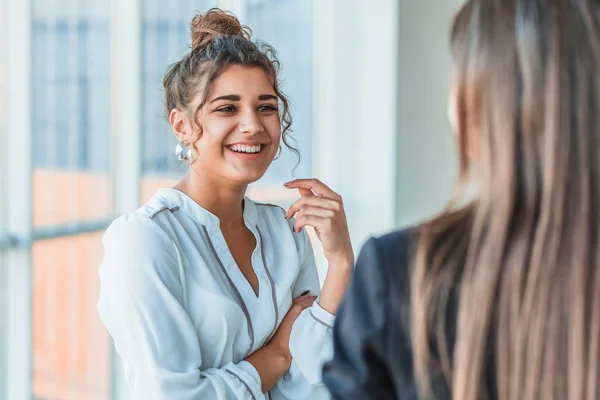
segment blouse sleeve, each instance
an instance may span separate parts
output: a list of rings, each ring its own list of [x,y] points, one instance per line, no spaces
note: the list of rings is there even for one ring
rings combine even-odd
[[[184,307],[184,291],[180,281],[181,260],[177,248],[168,236],[149,217],[135,215],[127,217],[121,217],[110,226],[103,238],[105,253],[99,270],[101,289],[98,304],[99,315],[113,339],[124,366],[127,384],[133,399],[212,399],[221,400],[242,398],[263,399],[260,377],[254,367],[248,362],[229,363],[220,368],[209,368],[203,365],[199,341],[195,328]]]
[[[295,364],[310,384],[321,384],[322,365],[333,356],[332,337],[332,330],[336,317],[319,306],[319,297],[312,306],[304,310],[296,320],[291,331],[289,347]],[[307,233],[304,229],[299,233],[295,234],[301,262],[301,267],[299,275],[293,287],[292,292],[293,297],[297,297],[308,289],[313,296],[320,296],[321,290],[314,255]]]

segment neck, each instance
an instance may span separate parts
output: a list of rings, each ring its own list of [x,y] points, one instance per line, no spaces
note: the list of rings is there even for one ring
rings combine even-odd
[[[214,175],[207,173],[202,174],[198,173],[190,167],[185,177],[173,187],[181,191],[205,209],[215,215],[220,221],[220,227],[226,229],[243,225],[243,199],[248,185],[231,184],[231,183],[223,184],[223,181],[215,179]]]

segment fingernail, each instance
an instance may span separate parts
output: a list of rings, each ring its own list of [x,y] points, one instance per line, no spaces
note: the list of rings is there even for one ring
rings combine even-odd
[[[306,295],[310,293],[310,290],[307,290],[300,295],[301,297]]]
[[[292,182],[288,182],[283,185],[285,186],[289,186],[293,183]]]

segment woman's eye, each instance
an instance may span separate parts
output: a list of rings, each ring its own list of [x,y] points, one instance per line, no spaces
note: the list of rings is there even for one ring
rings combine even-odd
[[[216,111],[224,113],[231,113],[235,111],[235,107],[231,106],[226,106],[218,109]]]
[[[263,105],[258,108],[259,111],[277,111],[277,108],[275,106],[271,105]]]

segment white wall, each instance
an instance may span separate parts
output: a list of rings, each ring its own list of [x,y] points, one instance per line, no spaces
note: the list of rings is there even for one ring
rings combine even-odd
[[[395,225],[396,199],[396,109],[398,2],[394,0],[319,0],[315,3],[315,65],[314,140],[315,174],[344,197],[351,236],[356,252],[369,236],[387,231]]]
[[[447,97],[451,68],[449,45],[449,32],[453,16],[464,0],[431,1],[417,0],[320,0],[315,2],[315,172],[320,177],[344,196],[353,243],[356,251],[369,236],[381,234],[389,230],[414,224],[440,211],[449,199],[456,174],[456,147],[446,116]]]
[[[449,47],[449,32],[453,15],[459,8],[463,0],[432,1],[428,0],[400,0],[399,19],[398,118],[397,188],[397,223],[401,226],[411,225],[440,211],[449,198],[457,169],[454,140],[446,117],[447,95],[451,66]]]

